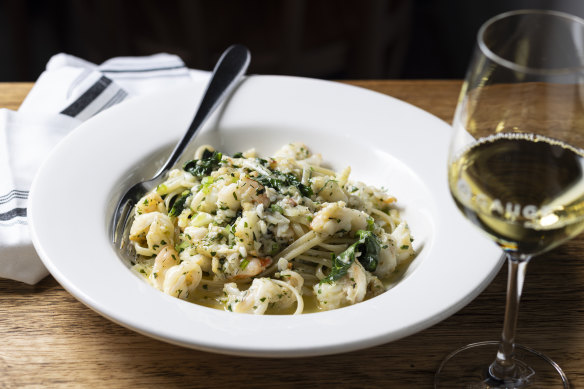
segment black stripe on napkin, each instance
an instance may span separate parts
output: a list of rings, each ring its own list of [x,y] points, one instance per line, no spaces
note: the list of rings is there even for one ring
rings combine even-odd
[[[27,209],[25,208],[15,208],[5,213],[0,213],[0,221],[7,221],[13,219],[17,217],[26,217],[27,215]]]
[[[75,101],[60,113],[73,117],[77,116],[81,112],[105,90],[112,82],[112,80],[104,76],[103,76],[86,91]]]
[[[186,68],[186,66],[184,65],[175,65],[177,66],[161,67],[155,68],[133,69],[99,69],[101,72],[106,73],[121,73],[130,72],[134,73],[141,72],[150,72],[159,71],[172,70]]]
[[[95,115],[108,108],[123,101],[127,96],[128,94],[125,90],[121,89],[114,94],[114,95],[111,99],[94,114]]]
[[[11,191],[4,195],[0,196],[0,205],[8,202],[15,198],[20,199],[27,199],[28,197],[28,191],[12,190]]]

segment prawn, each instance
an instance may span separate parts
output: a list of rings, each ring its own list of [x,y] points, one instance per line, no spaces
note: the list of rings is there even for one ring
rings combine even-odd
[[[199,284],[202,278],[202,270],[198,263],[187,261],[183,261],[183,262],[168,269],[165,274],[162,289],[164,293],[183,299],[187,299],[195,290]]]
[[[228,280],[242,280],[254,277],[262,272],[272,263],[272,259],[269,257],[262,258],[254,257],[248,257],[242,261],[236,274],[232,275]]]
[[[149,256],[160,252],[163,247],[168,244],[172,245],[174,241],[174,226],[168,216],[162,213],[156,211],[138,215],[131,226],[129,238],[134,244],[137,254],[142,255]]]
[[[348,270],[346,275],[340,279],[330,283],[319,283],[314,286],[314,293],[321,309],[326,310],[332,310],[347,305],[351,305],[363,301],[367,292],[368,280],[364,269],[358,262],[354,262]]]
[[[162,213],[166,213],[166,207],[162,198],[157,192],[151,192],[143,197],[137,204],[135,211],[137,216],[143,214],[157,211]]]
[[[234,193],[241,202],[243,207],[244,203],[261,204],[265,207],[269,206],[270,202],[269,198],[263,185],[247,176],[242,176],[237,183],[237,187]]]
[[[301,294],[299,290],[302,286],[303,280],[300,275],[294,272],[290,272],[286,275],[293,281],[291,283],[267,278],[256,278],[248,289],[244,291],[240,291],[235,283],[229,283],[224,285],[224,291],[227,296],[226,305],[228,310],[243,313],[264,314],[270,305],[279,310],[288,308],[296,301],[298,306],[294,314],[298,314],[302,312],[304,304]]]
[[[169,269],[174,266],[180,263],[179,255],[175,249],[169,246],[164,246],[157,255],[155,259],[151,274],[150,274],[149,278],[152,284],[160,290],[163,290],[164,283],[166,274]]]

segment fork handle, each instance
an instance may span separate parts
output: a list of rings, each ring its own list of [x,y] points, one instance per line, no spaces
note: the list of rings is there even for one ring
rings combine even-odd
[[[231,46],[225,50],[216,64],[211,77],[195,115],[188,129],[174,149],[165,163],[155,176],[158,177],[163,174],[176,165],[189,144],[194,138],[197,132],[220,104],[224,101],[238,83],[245,72],[250,62],[250,54],[248,49],[244,46],[236,44]]]

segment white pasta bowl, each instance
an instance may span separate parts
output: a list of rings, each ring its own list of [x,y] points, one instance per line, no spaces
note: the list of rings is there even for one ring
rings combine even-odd
[[[363,89],[332,82],[300,78],[272,76],[250,76],[205,127],[194,146],[207,143],[228,154],[254,147],[261,154],[267,156],[288,142],[303,141],[314,152],[321,153],[324,161],[337,170],[351,165],[351,179],[386,188],[396,197],[403,208],[402,217],[409,222],[417,255],[399,282],[382,295],[358,304],[336,310],[292,316],[272,315],[258,316],[222,311],[196,305],[164,294],[137,277],[117,255],[110,241],[109,224],[116,201],[128,185],[151,175],[189,124],[205,85],[197,83],[157,95],[136,99],[112,108],[81,125],[58,145],[40,169],[30,190],[29,217],[34,245],[47,268],[62,286],[83,303],[114,322],[148,336],[185,347],[228,354],[269,357],[286,357],[331,354],[370,347],[405,337],[437,323],[463,307],[484,289],[496,274],[502,262],[497,248],[464,220],[448,194],[446,174],[446,154],[451,130],[449,125],[426,112],[399,100]],[[351,330],[364,321],[368,322],[367,331]]]

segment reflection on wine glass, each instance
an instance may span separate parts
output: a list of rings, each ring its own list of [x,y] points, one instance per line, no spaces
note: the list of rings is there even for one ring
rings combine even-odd
[[[479,30],[477,48],[464,83],[453,122],[454,132],[450,145],[448,179],[452,196],[462,213],[500,246],[508,258],[509,276],[505,317],[501,341],[474,343],[455,351],[444,360],[435,377],[435,387],[504,388],[547,387],[569,387],[568,380],[559,366],[543,354],[515,343],[518,308],[527,264],[533,256],[546,252],[580,233],[584,228],[584,20],[564,13],[548,11],[524,10],[505,13],[490,19]]]

